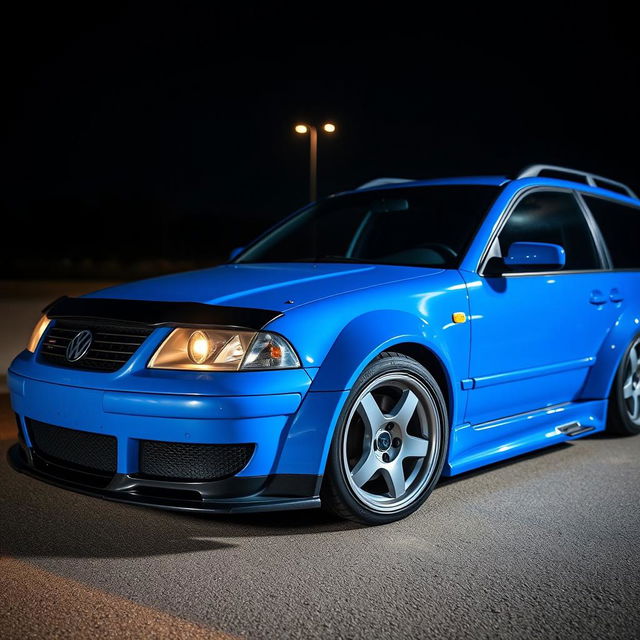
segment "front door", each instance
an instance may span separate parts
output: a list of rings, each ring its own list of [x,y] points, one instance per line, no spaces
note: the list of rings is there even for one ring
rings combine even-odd
[[[475,425],[512,415],[573,401],[578,397],[591,366],[617,314],[609,295],[610,274],[602,270],[603,257],[594,240],[591,228],[572,192],[567,190],[542,190],[538,189],[521,196],[492,245],[489,256],[504,256],[513,242],[545,242],[561,245],[566,251],[566,264],[562,270],[542,273],[512,273],[499,277],[476,276],[467,281],[470,301],[472,341],[469,376],[463,383],[469,389],[466,420]]]

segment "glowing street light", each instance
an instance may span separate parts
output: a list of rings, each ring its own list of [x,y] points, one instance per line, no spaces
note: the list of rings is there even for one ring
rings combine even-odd
[[[318,134],[317,128],[313,125],[301,123],[294,127],[295,132],[302,135],[309,133],[310,141],[310,169],[309,196],[311,203],[317,199],[317,156]],[[332,134],[336,131],[336,125],[330,122],[322,124],[322,130],[326,133]]]

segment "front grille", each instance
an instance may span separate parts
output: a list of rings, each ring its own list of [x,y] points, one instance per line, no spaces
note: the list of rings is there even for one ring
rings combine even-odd
[[[44,461],[68,469],[75,469],[85,472],[105,476],[112,476],[116,472],[117,456],[117,442],[115,437],[60,427],[30,419],[26,419],[27,428],[34,451]]]
[[[254,444],[223,445],[193,444],[141,440],[139,444],[139,476],[154,479],[162,479],[176,481],[208,481],[217,480],[237,474],[248,464],[255,448]]]
[[[153,330],[149,327],[133,326],[114,323],[101,323],[89,321],[71,320],[57,320],[46,332],[39,351],[39,356],[41,360],[54,365],[78,369],[105,372],[113,372],[122,367],[136,351]],[[86,354],[75,362],[70,362],[67,358],[67,348],[72,339],[83,330],[89,330],[92,335],[91,344]]]

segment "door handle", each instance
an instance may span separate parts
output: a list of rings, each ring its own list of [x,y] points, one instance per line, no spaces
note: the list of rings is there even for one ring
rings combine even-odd
[[[594,305],[603,305],[607,302],[607,298],[605,296],[601,291],[596,289],[591,292],[590,299],[590,303]]]
[[[615,303],[619,303],[623,301],[624,297],[617,288],[613,288],[610,292],[609,297],[611,301]]]

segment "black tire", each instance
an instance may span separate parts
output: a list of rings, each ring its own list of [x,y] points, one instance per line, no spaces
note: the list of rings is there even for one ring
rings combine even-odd
[[[630,412],[629,404],[634,402],[625,398],[625,384],[629,379],[632,351],[634,351],[636,362],[640,357],[640,335],[636,335],[630,343],[622,359],[614,380],[610,394],[607,421],[607,431],[615,435],[628,436],[640,433],[640,414],[636,413],[638,417],[634,420]],[[636,369],[635,376],[632,380],[634,387],[640,394],[640,370]],[[634,401],[640,403],[640,398]]]
[[[322,506],[340,517],[363,524],[374,525],[386,524],[406,517],[418,509],[428,497],[440,478],[448,449],[449,429],[446,405],[441,389],[431,374],[418,362],[403,354],[392,352],[384,352],[365,368],[353,387],[338,420],[331,446],[321,492]],[[407,501],[404,505],[399,491],[392,494],[391,485],[387,479],[389,495],[384,495],[384,483],[380,497],[370,494],[381,501],[398,502],[398,508],[394,509],[393,505],[372,506],[367,499],[367,492],[353,484],[354,470],[349,470],[347,439],[351,437],[350,425],[359,419],[356,414],[364,404],[364,392],[371,388],[370,396],[380,391],[378,410],[385,404],[384,387],[376,388],[375,384],[394,384],[394,379],[416,385],[416,407],[411,415],[403,438],[393,438],[393,445],[398,447],[398,464],[404,473]],[[408,454],[412,437],[407,431],[415,428],[417,419],[427,446],[424,458]],[[361,455],[362,459],[375,455],[383,460],[386,453],[380,453],[388,438],[380,445],[380,438],[367,441],[365,437]],[[388,476],[382,463],[370,479],[368,483],[379,483]],[[395,429],[398,425],[391,422],[377,432]],[[424,428],[428,422],[429,437],[424,437]],[[382,415],[389,421],[389,413],[383,410]],[[413,490],[410,483],[415,474]],[[402,406],[399,400],[395,407]],[[408,388],[403,394],[412,392]],[[406,446],[406,453],[400,454]]]

